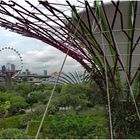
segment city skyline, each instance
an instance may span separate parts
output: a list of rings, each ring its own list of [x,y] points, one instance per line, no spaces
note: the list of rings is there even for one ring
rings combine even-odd
[[[23,58],[23,71],[28,68],[29,69],[35,73],[42,73],[43,71],[43,70],[47,69],[48,73],[48,74],[57,71],[57,72],[59,71],[64,59],[65,55],[65,54],[56,49],[51,46],[36,39],[25,37],[7,30],[4,30],[6,29],[0,27],[0,40],[1,44],[0,48],[5,47],[12,47],[18,50]],[[68,57],[65,64],[63,71],[66,72],[70,72],[75,71],[78,69],[83,70],[83,69],[80,64],[76,61],[69,57]],[[64,0],[48,0],[48,1],[56,3],[64,3],[65,5],[66,1]],[[72,5],[73,4],[77,4],[79,2],[75,0],[71,0]],[[17,1],[22,5],[24,5],[26,3],[23,1]],[[34,4],[38,5],[38,1],[35,0]],[[14,62],[14,57],[12,56],[10,56],[13,60]],[[71,14],[70,12],[67,14]],[[92,0],[88,0],[91,1],[92,3]],[[1,59],[0,62],[2,59],[1,57]]]
[[[8,71],[16,71],[16,66],[13,64],[8,63],[7,65],[2,65],[1,68],[1,72]]]
[[[46,69],[48,70],[48,73],[59,71],[65,56],[65,54],[56,49],[51,46],[36,39],[35,39],[28,37],[22,36],[18,34],[5,29],[0,27],[0,40],[1,44],[0,48],[7,47],[12,47],[18,50],[21,54],[23,58],[23,64],[24,62],[23,69],[24,70],[28,68],[32,71],[36,73],[42,73],[43,70]],[[69,57],[68,57],[65,64],[63,71],[66,72],[70,72],[78,70],[83,70],[82,66],[76,61]],[[48,0],[48,2],[61,3],[66,4],[66,1],[64,0]],[[70,3],[75,5],[79,2],[76,0],[71,0]],[[26,4],[25,3],[25,2],[21,0],[21,1],[18,0],[18,3],[22,5]],[[93,1],[92,0],[88,0],[89,3],[93,5]],[[36,0],[34,2],[34,4],[38,5],[38,1]],[[10,56],[13,61],[16,59],[12,56]],[[71,15],[71,13],[69,10],[67,14]],[[109,2],[109,0],[104,1],[107,2]],[[58,6],[60,5],[56,5],[56,7]],[[1,57],[1,53],[0,55]]]
[[[29,69],[35,73],[42,74],[45,69],[47,69],[48,73],[49,74],[56,71],[58,72],[59,71],[65,56],[65,54],[54,48],[53,47],[38,40],[26,37],[24,37],[18,34],[11,32],[0,27],[0,38],[1,44],[0,48],[7,47],[12,47],[18,50],[20,53],[23,59],[23,71],[27,69]],[[83,69],[80,64],[68,56],[63,71],[66,72],[70,72],[75,71],[80,69],[83,70]],[[12,54],[8,53],[10,54],[8,56],[5,52],[5,56],[4,60],[3,61],[3,56],[1,56],[1,52],[0,51],[0,55],[1,59],[0,62],[5,62],[6,64],[8,60],[6,61],[5,59],[8,59],[16,65],[17,58]],[[0,64],[0,66],[4,63]]]

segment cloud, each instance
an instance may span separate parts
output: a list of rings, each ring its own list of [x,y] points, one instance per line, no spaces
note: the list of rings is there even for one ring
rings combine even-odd
[[[64,59],[65,55],[65,54],[51,46],[36,39],[25,37],[22,36],[8,31],[6,30],[0,30],[0,32],[2,32],[0,39],[1,44],[0,48],[5,47],[9,47],[9,46],[14,48],[20,53],[23,58],[23,70],[28,69],[34,73],[38,73],[43,74],[44,69],[45,70],[48,70],[49,75],[50,74],[56,71],[58,72],[59,71]],[[20,64],[20,60],[19,59],[13,52],[8,52],[10,53],[5,52],[4,54],[0,53],[1,58],[0,62],[0,66],[8,62],[16,64],[17,69],[18,68]],[[76,61],[69,57],[68,57],[64,66],[64,67],[63,71],[66,72],[74,71],[78,69],[82,69],[81,65]],[[3,37],[2,35],[3,33]]]
[[[59,71],[61,67],[64,60],[65,54],[64,54],[58,50],[54,48],[53,48],[50,46],[47,47],[43,49],[45,50],[37,51],[38,50],[32,51],[27,51],[23,56],[24,64],[25,68],[28,68],[33,72],[43,73],[43,70],[48,70],[49,75],[50,74],[56,71]],[[71,58],[69,57],[67,57],[64,67],[63,71],[66,72],[75,71],[80,68],[82,71],[82,68],[80,64]]]
[[[43,73],[43,70],[48,70],[48,73],[53,73],[51,72],[59,71],[63,62],[65,55],[65,54],[56,49],[51,46],[40,41],[32,38],[25,37],[9,31],[2,28],[0,28],[0,37],[1,47],[7,47],[9,46],[14,48],[18,50],[22,56],[23,57],[24,69],[24,70],[28,68],[29,69],[33,72],[38,73]],[[82,69],[81,65],[76,61],[69,57],[68,57],[65,63],[63,71],[67,72]],[[14,63],[12,62],[17,63],[15,57],[14,54],[9,54],[7,58],[5,56],[3,60],[4,61],[12,60],[9,62]],[[24,0],[17,0],[18,3],[25,6],[27,8],[32,8],[27,5],[23,5],[26,4]],[[48,0],[53,3],[53,2],[65,3],[65,0]],[[36,5],[38,4],[38,0],[34,0],[34,5]],[[72,0],[70,1],[74,4],[78,2],[76,0]]]

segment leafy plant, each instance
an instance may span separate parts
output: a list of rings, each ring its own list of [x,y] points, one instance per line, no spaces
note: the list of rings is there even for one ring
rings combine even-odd
[[[18,129],[14,128],[10,128],[2,130],[1,129],[0,135],[0,139],[23,139],[27,138],[27,137],[24,132]]]
[[[6,117],[8,114],[8,110],[10,107],[10,101],[6,101],[2,103],[0,103],[0,118]]]
[[[77,139],[88,138],[86,139],[93,138],[107,138],[108,136],[107,130],[105,127],[105,121],[102,121],[102,123],[98,123],[98,119],[96,117],[94,120],[92,116],[88,116],[80,117],[76,115],[68,114],[70,115],[57,114],[55,115],[47,116],[44,122],[39,138],[47,138],[52,139],[50,138],[57,139]],[[29,125],[29,128],[28,135],[33,137],[36,134],[38,126],[40,121],[36,120],[37,121],[31,121]]]

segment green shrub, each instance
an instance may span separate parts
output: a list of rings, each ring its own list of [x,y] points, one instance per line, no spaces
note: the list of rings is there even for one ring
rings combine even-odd
[[[1,83],[0,86],[0,92],[6,92],[6,88],[5,85]]]
[[[16,93],[2,92],[0,94],[0,102],[1,104],[7,101],[9,101],[10,105],[10,106],[9,110],[8,108],[9,114],[18,114],[21,109],[23,109],[27,108],[28,105],[25,99],[25,98],[20,95],[19,95]]]
[[[26,133],[22,133],[24,132],[20,130],[15,128],[7,128],[9,129],[5,129],[0,132],[0,139],[24,139],[28,137],[24,134]]]
[[[11,106],[9,110],[9,111],[11,114],[15,114],[19,113],[20,109],[24,109],[27,108],[28,105],[23,97],[16,95],[18,96],[11,97],[10,102],[11,102]]]
[[[34,138],[37,132],[40,122],[38,121],[33,121],[29,122],[29,127],[27,135],[28,135],[32,138]]]
[[[16,115],[18,116],[14,116],[3,119],[0,119],[0,129],[4,129],[3,128],[5,129],[12,128],[21,128],[24,126],[21,124],[21,120],[24,115]]]
[[[95,120],[93,116],[85,116],[81,117],[74,115],[67,115],[57,114],[55,115],[47,116],[45,120],[42,128],[40,134],[39,138],[59,139],[77,139],[87,138],[85,139],[94,138],[107,138],[108,136],[107,130],[105,126],[105,122],[103,122],[103,119],[99,119],[95,118]],[[35,121],[31,121],[29,124],[29,126],[28,135],[33,137],[35,136],[40,123],[39,119]],[[99,121],[99,125],[98,123]]]
[[[27,83],[21,83],[23,84],[19,84],[15,87],[15,91],[19,93],[23,96],[27,96],[30,91],[31,93],[32,89],[32,85]]]

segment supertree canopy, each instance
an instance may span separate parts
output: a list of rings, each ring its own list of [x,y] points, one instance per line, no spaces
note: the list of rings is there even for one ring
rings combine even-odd
[[[125,81],[127,78],[131,86],[138,74],[139,66],[139,42],[140,38],[139,33],[139,7],[140,5],[138,1],[132,2],[116,2],[112,1],[112,2],[106,4],[102,1],[89,3],[88,1],[82,2],[79,1],[79,4],[73,5],[68,1],[64,4],[57,3],[53,3],[46,1],[34,1],[34,3],[30,1],[12,1],[8,2],[4,1],[1,1],[0,6],[0,26],[28,37],[32,37],[40,40],[60,50],[65,53],[69,50],[68,55],[76,60],[83,65],[88,72],[89,72],[94,68],[98,74],[98,79],[104,77],[105,70],[107,70],[109,79],[112,79],[112,81],[119,80],[119,82]]]
[[[92,2],[86,1],[78,1],[74,6],[70,1],[66,1],[65,4],[61,3],[53,3],[46,0],[42,0],[38,1],[34,0],[34,2],[29,0],[27,1],[11,1],[1,0],[0,5],[0,26],[22,35],[38,39],[56,48],[65,53],[66,53],[81,64],[91,75],[94,80],[99,86],[102,92],[103,97],[105,101],[107,96],[106,91],[110,91],[111,102],[117,105],[125,101],[130,102],[133,104],[132,101],[134,102],[138,116],[139,115],[138,111],[137,104],[140,99],[140,86],[139,82],[140,77],[139,73],[140,67],[140,47],[139,43],[140,39],[140,1],[113,1],[106,3],[103,1],[96,1]]]

